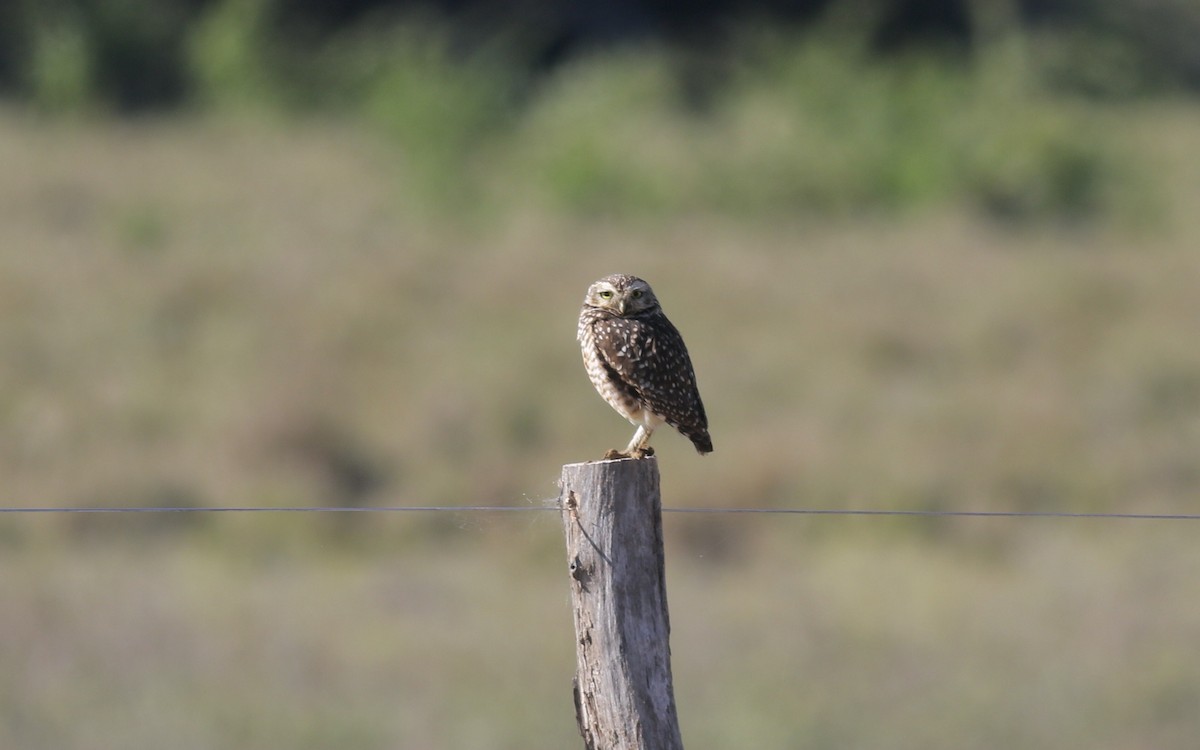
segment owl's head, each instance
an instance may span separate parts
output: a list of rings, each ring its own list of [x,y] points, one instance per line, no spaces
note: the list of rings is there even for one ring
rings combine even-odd
[[[585,298],[585,306],[607,311],[620,317],[630,317],[658,308],[659,304],[653,291],[647,282],[637,277],[624,274],[614,274],[594,282],[590,287]]]

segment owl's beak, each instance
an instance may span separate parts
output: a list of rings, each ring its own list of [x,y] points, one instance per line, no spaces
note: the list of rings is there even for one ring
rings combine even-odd
[[[626,311],[626,299],[620,299],[617,303],[617,308],[619,315],[624,315]]]

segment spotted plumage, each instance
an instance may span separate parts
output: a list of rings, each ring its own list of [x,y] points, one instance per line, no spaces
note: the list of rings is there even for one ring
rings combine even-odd
[[[700,454],[713,451],[705,410],[698,391],[693,367],[681,336],[665,315],[648,283],[634,276],[615,274],[596,281],[588,290],[579,318],[578,335],[586,368],[591,381],[604,400],[638,428],[625,451],[610,451],[606,457],[630,456],[635,458],[650,454],[649,441],[654,430],[664,422],[674,427],[692,442]]]

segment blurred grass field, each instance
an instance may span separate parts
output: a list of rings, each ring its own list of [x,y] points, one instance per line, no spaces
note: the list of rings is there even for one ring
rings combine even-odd
[[[1193,512],[1200,487],[1200,294],[1200,131],[1195,103],[1163,102],[1085,109],[1082,118],[1036,104],[1017,140],[960,134],[953,161],[979,156],[981,181],[893,158],[941,152],[921,122],[988,122],[990,108],[955,121],[955,94],[909,122],[912,136],[846,133],[850,143],[884,143],[876,155],[823,152],[839,135],[747,84],[706,126],[658,105],[661,69],[583,64],[494,144],[466,149],[471,132],[430,155],[385,112],[375,121],[223,111],[172,117],[51,119],[14,108],[0,112],[0,458],[5,506],[537,505],[554,494],[559,467],[624,443],[630,430],[590,389],[573,338],[578,303],[590,280],[619,269],[648,278],[690,344],[717,450],[702,460],[674,433],[656,437],[666,506]],[[26,748],[516,748],[573,746],[571,623],[555,513],[496,516],[0,516],[0,746]],[[1018,520],[666,517],[676,694],[687,747],[1191,748],[1200,732],[1200,605],[1193,594],[1200,554],[1190,523]],[[879,86],[866,111],[900,112],[930,80],[916,75]]]
[[[168,540],[4,552],[0,708],[4,745],[25,748],[517,748],[578,746],[569,688],[574,665],[566,573],[560,559],[558,518],[550,513],[516,519],[466,516],[436,544],[399,544],[367,554],[333,552],[314,545],[282,555],[224,543],[216,547]],[[910,535],[908,522],[834,519],[774,521],[738,518],[721,527],[724,534],[754,536],[761,543],[734,556],[691,542],[675,515],[666,518],[674,675],[683,737],[689,748],[767,747],[1188,748],[1196,737],[1196,640],[1200,617],[1192,591],[1200,557],[1191,527],[1156,524],[1037,523],[1008,530],[1003,557]],[[404,539],[407,517],[377,520],[383,531]],[[242,519],[223,517],[211,530],[236,539]],[[307,522],[288,517],[275,522],[284,529]],[[130,538],[115,520],[111,533]]]

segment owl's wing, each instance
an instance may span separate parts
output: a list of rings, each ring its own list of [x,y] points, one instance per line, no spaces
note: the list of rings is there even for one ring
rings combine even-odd
[[[599,349],[606,363],[616,376],[617,381],[641,402],[648,404],[653,411],[667,418],[670,423],[677,427],[682,423],[697,423],[700,427],[707,422],[699,395],[690,358],[681,336],[671,323],[663,316],[649,322],[631,321],[622,329],[623,335],[609,340]]]

